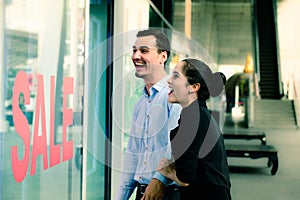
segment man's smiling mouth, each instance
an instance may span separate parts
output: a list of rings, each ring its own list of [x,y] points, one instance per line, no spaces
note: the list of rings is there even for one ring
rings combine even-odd
[[[145,64],[146,63],[138,62],[134,62],[134,65],[137,67],[143,67]]]

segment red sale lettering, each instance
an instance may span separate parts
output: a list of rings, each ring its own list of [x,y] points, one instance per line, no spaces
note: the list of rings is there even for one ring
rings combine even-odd
[[[50,76],[50,95],[45,95],[50,97],[50,123],[47,123],[46,119],[44,77],[43,75],[37,75],[37,88],[36,103],[33,134],[32,153],[30,175],[34,175],[36,172],[36,160],[38,156],[43,156],[43,168],[44,170],[48,169],[48,162],[47,133],[46,125],[50,124],[50,167],[57,165],[61,162],[60,154],[62,150],[62,161],[70,160],[73,156],[73,140],[67,140],[67,127],[73,125],[73,111],[71,108],[67,108],[67,101],[68,95],[73,94],[73,85],[74,79],[70,77],[64,77],[63,82],[63,107],[62,109],[63,119],[62,123],[63,127],[62,144],[54,145],[54,126],[55,116],[54,112],[55,108],[55,76]],[[30,131],[28,122],[26,117],[19,106],[19,98],[21,94],[23,94],[26,105],[30,104],[30,92],[29,85],[26,73],[23,71],[19,71],[16,77],[13,92],[13,106],[12,110],[13,114],[13,119],[17,133],[21,138],[24,145],[11,147],[12,169],[14,177],[17,182],[22,182],[27,175],[30,153]],[[20,159],[20,155],[18,153],[18,148],[24,147],[24,154],[23,159]],[[42,133],[38,133],[40,129]]]
[[[55,117],[54,119],[55,112],[54,108],[55,108],[55,87],[55,77],[53,76],[51,76],[51,82],[50,101],[50,167],[54,166],[60,163],[60,144],[55,145],[54,142],[54,125]]]
[[[43,155],[44,165],[44,169],[47,169],[48,167],[47,145],[46,136],[46,121],[45,116],[44,85],[44,80],[42,75],[37,75],[38,83],[37,89],[36,104],[35,114],[34,129],[33,143],[32,152],[32,158],[30,175],[34,175],[35,174],[36,166],[36,157],[41,154]],[[41,113],[41,117],[42,133],[40,137],[38,134],[40,118],[40,115]]]
[[[28,122],[26,117],[23,113],[19,106],[19,99],[22,92],[24,97],[24,102],[26,105],[30,104],[30,95],[29,86],[26,73],[24,71],[20,71],[17,75],[15,81],[14,87],[13,89],[12,106],[13,120],[16,131],[19,135],[23,141],[24,145],[24,154],[23,159],[19,159],[18,152],[18,146],[11,147],[11,151],[12,169],[14,177],[17,182],[21,182],[25,178],[28,168],[28,164],[30,152],[30,134]]]
[[[73,93],[73,78],[67,77],[64,78],[63,91],[63,161],[65,161],[71,159],[73,156],[73,142],[72,140],[68,142],[67,143],[66,134],[66,130],[67,126],[72,125],[73,119],[73,114],[72,109],[68,109],[67,106],[67,95]]]

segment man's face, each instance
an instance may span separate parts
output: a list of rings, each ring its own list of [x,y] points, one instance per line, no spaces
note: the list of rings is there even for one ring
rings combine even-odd
[[[133,44],[132,60],[136,70],[135,75],[140,78],[146,79],[151,77],[155,72],[157,70],[163,66],[166,58],[165,53],[158,53],[158,49],[156,45],[156,38],[153,35],[149,36],[138,37],[134,45]]]

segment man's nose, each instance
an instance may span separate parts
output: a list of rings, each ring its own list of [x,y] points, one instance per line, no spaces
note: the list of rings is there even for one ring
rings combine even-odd
[[[136,51],[132,54],[132,58],[135,59],[140,59],[141,57],[141,52],[138,50]]]

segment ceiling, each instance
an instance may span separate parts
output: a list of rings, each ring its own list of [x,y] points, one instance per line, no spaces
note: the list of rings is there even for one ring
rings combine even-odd
[[[192,0],[192,16],[195,18],[195,16],[203,17],[212,16],[213,20],[212,20],[216,27],[209,34],[213,34],[216,42],[214,43],[217,54],[218,64],[231,64],[244,65],[245,63],[247,54],[253,52],[252,24],[252,18],[251,13],[252,7],[251,0]],[[209,22],[205,24],[208,19],[203,21],[199,18],[197,18],[192,21],[192,35],[193,39],[201,43],[205,43],[207,41],[207,37],[203,39],[203,28],[207,28]],[[175,6],[182,6],[181,11],[184,12],[185,0],[175,0]],[[202,24],[196,24],[198,19]],[[205,4],[205,9],[202,8]]]
[[[226,64],[232,64],[230,63],[239,64],[244,64],[248,53],[252,53],[252,36],[251,13],[251,4],[241,0],[241,3],[234,2],[234,3],[215,3],[214,13],[217,29],[217,36],[219,43],[219,62]]]

